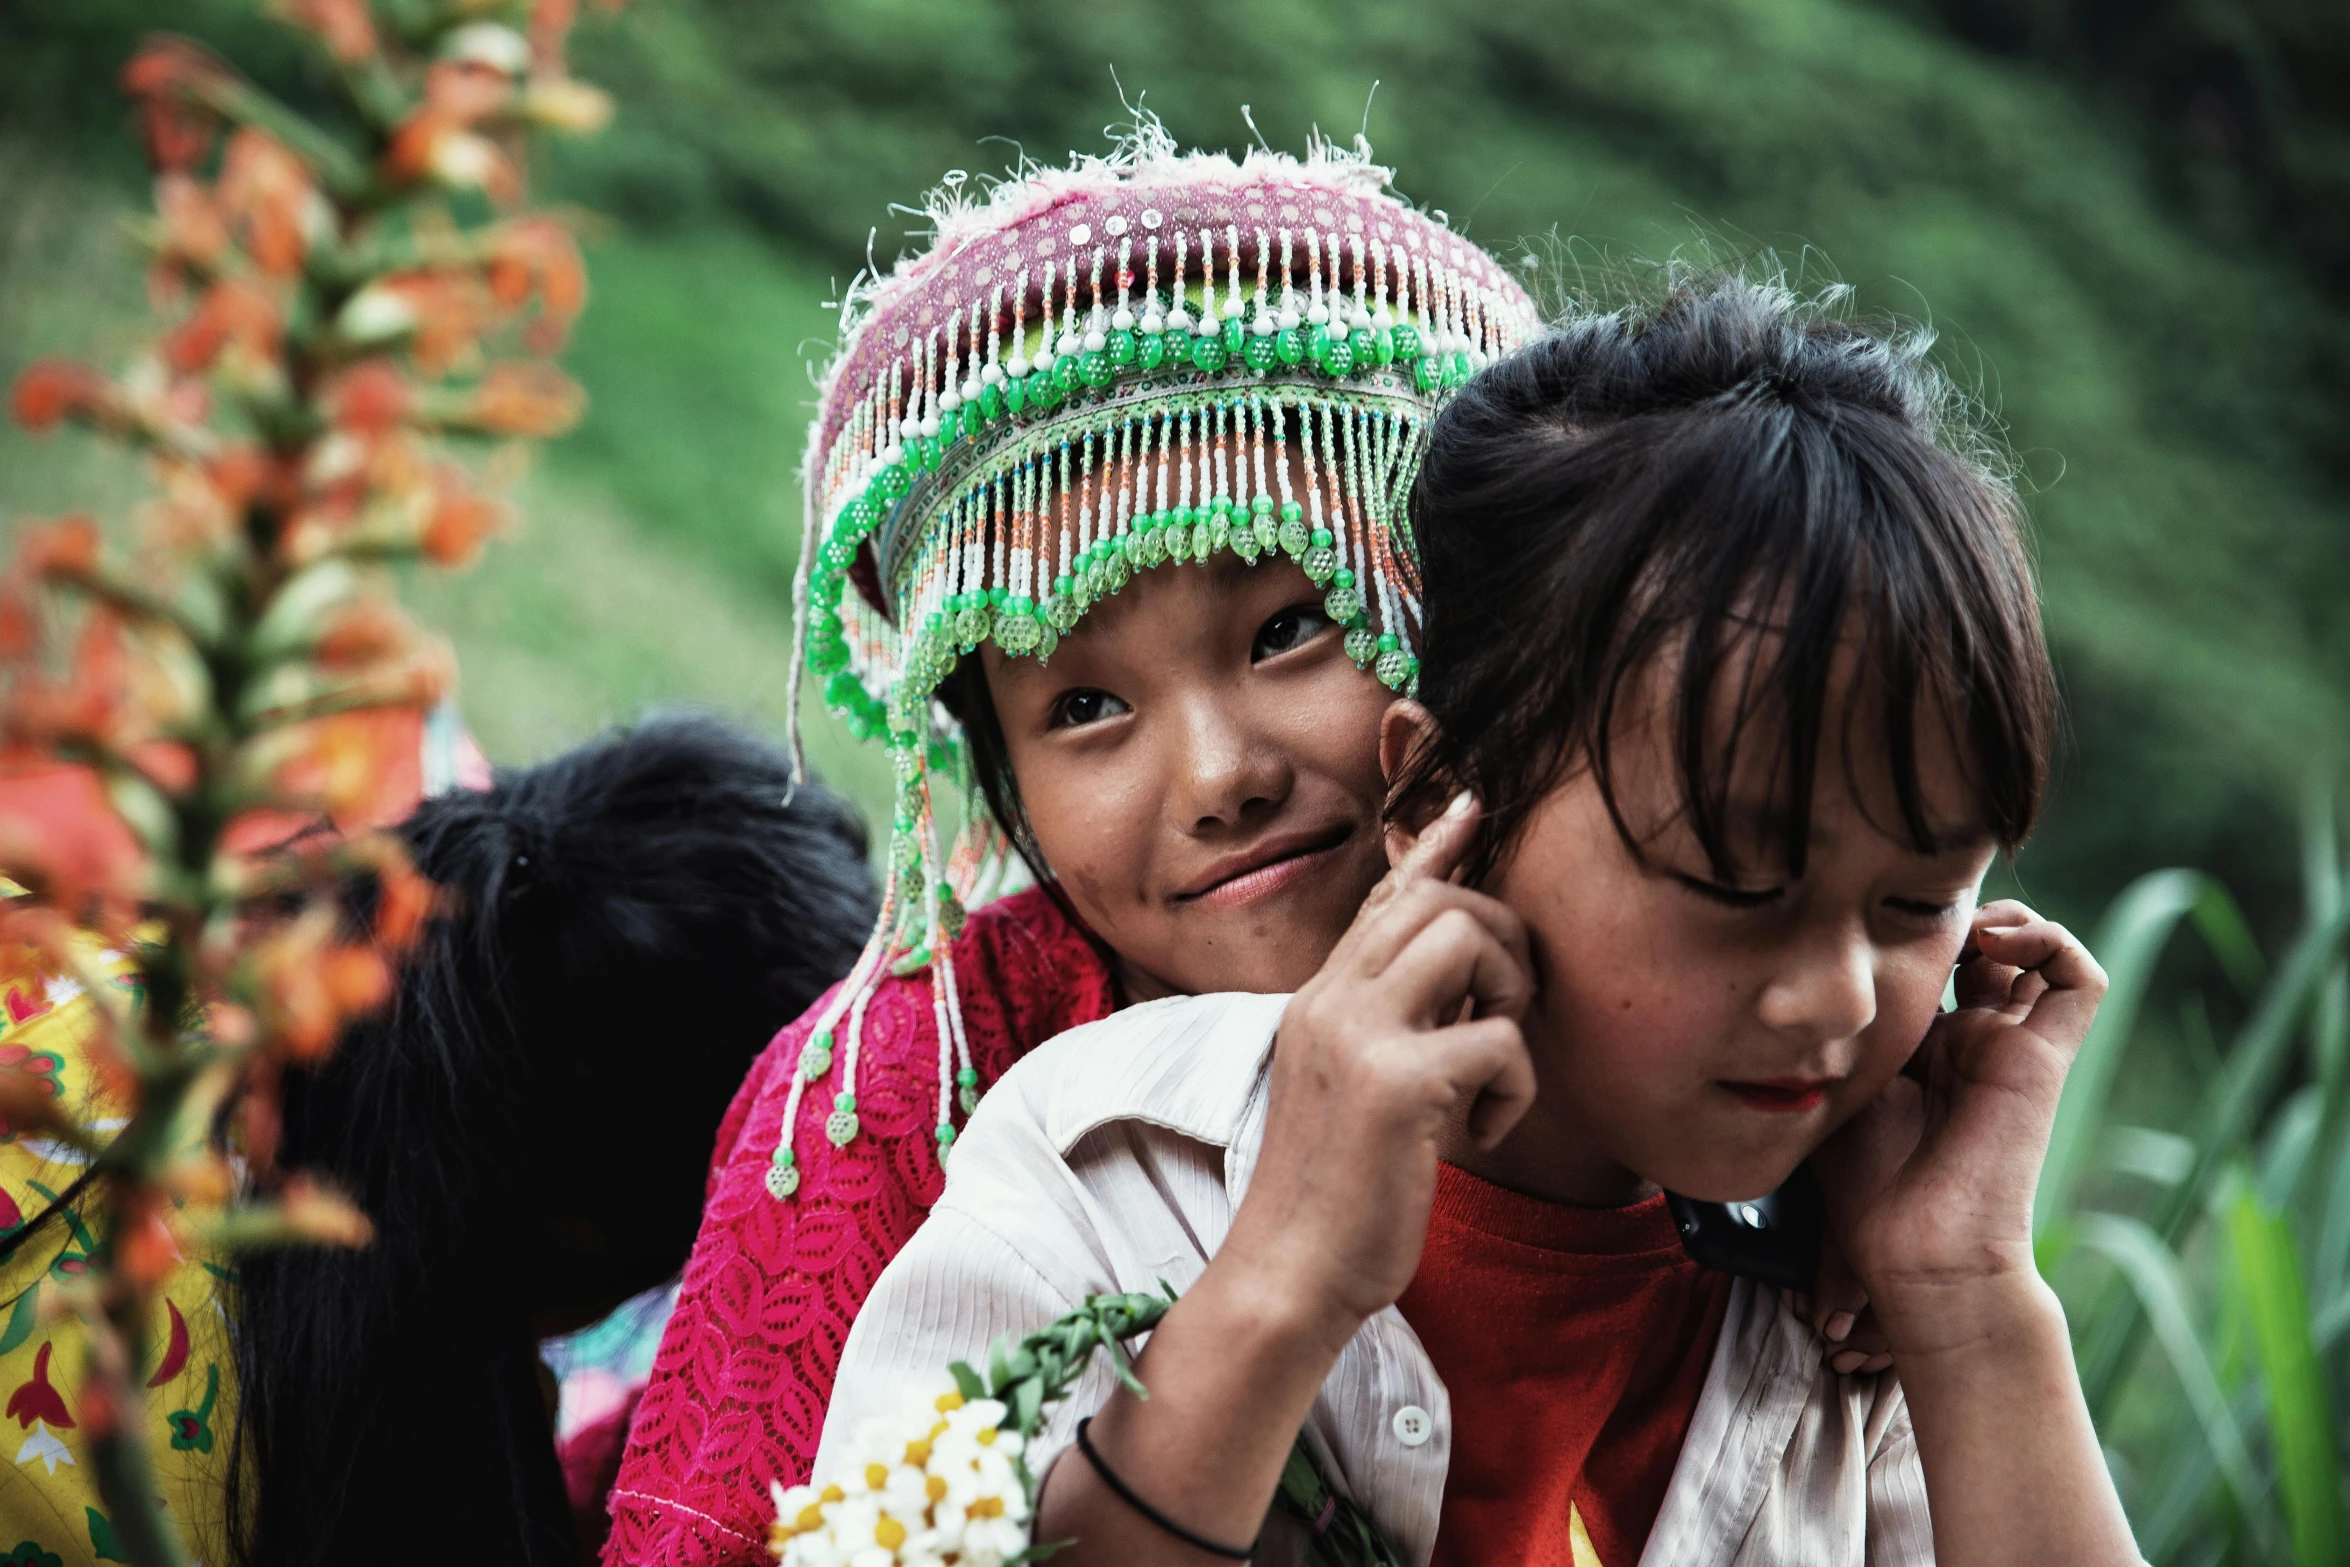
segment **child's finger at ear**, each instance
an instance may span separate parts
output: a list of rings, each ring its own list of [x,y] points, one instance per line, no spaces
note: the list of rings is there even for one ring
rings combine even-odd
[[[1390,824],[1385,831],[1391,868],[1361,905],[1356,924],[1394,902],[1408,888],[1423,881],[1449,881],[1473,842],[1478,812],[1475,797],[1465,789],[1456,795],[1445,811],[1413,836],[1406,827]]]
[[[2040,997],[2051,988],[2036,970],[2022,970],[2017,976],[2007,1001],[2007,1010],[2019,1018],[2027,1016]]]
[[[1479,1019],[1518,1017],[1532,998],[1532,978],[1521,952],[1513,950],[1466,908],[1449,908],[1420,930],[1386,969],[1383,980],[1396,985],[1395,1001],[1403,1015],[1423,1019],[1429,1026],[1442,1026],[1456,1015],[1461,997],[1473,998]]]
[[[1426,826],[1391,874],[1407,879],[1449,880],[1465,859],[1474,839],[1480,811],[1475,796],[1465,789],[1457,793],[1443,812]]]
[[[2007,1003],[2020,970],[2014,966],[2001,963],[1985,955],[1980,948],[1970,944],[1953,975],[1953,990],[1959,1008],[1998,1007]]]
[[[1970,923],[1970,933],[1978,932],[1987,927],[2015,927],[2040,921],[2041,916],[2029,906],[2016,899],[2000,899],[1978,906]]]
[[[1382,907],[1359,914],[1331,961],[1336,964],[1342,952],[1351,971],[1368,978],[1384,974],[1428,928],[1449,914],[1460,913],[1482,927],[1520,962],[1530,967],[1530,950],[1522,919],[1496,899],[1442,882],[1423,878],[1389,887]]]
[[[2050,1042],[2074,1050],[2086,1035],[2107,986],[2106,973],[2071,932],[2052,921],[2038,920],[2017,927],[1985,927],[1976,932],[1988,955],[2031,971],[2047,988],[2033,997],[2024,1024]]]

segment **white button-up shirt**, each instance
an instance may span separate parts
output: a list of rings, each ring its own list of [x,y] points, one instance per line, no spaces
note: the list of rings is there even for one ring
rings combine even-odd
[[[858,1423],[939,1385],[951,1360],[981,1362],[990,1340],[1037,1330],[1091,1294],[1189,1287],[1221,1245],[1246,1189],[1264,1132],[1270,1047],[1288,997],[1225,993],[1144,1004],[1058,1037],[1019,1062],[990,1092],[955,1145],[941,1202],[877,1282],[846,1343],[816,1465],[822,1476]],[[1907,1410],[1893,1377],[1838,1377],[1809,1329],[1768,1289],[1740,1279],[1641,1567],[1906,1567],[1933,1561],[1926,1497]],[[1451,1444],[1449,1395],[1412,1329],[1392,1306],[1367,1321],[1336,1360],[1309,1415],[1305,1436],[1332,1484],[1365,1508],[1404,1562],[1425,1565],[1435,1544]],[[1104,1405],[1115,1379],[1099,1355],[1030,1450],[1040,1476],[1072,1441],[1076,1421]],[[1278,1517],[1260,1540],[1259,1562],[1302,1560],[1302,1529]]]

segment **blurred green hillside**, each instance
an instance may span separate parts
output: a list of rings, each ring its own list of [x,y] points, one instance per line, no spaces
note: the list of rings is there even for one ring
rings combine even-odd
[[[2294,907],[2294,809],[2307,777],[2338,772],[2350,749],[2350,508],[2340,430],[2350,402],[2344,135],[2315,72],[2350,60],[2334,13],[2284,0],[2233,8],[2222,27],[2191,6],[2119,8],[2058,0],[1201,1],[1184,7],[993,0],[636,0],[582,37],[576,68],[619,93],[620,121],[542,174],[555,191],[603,216],[590,256],[596,293],[571,359],[595,406],[531,479],[532,527],[469,577],[421,588],[421,607],[459,640],[467,711],[495,756],[537,755],[655,700],[692,700],[781,720],[800,429],[832,325],[824,304],[870,254],[885,263],[911,243],[904,211],[941,173],[1100,148],[1126,97],[1162,115],[1179,139],[1221,147],[1250,139],[1241,106],[1276,147],[1364,126],[1403,190],[1497,250],[1533,236],[1550,287],[1576,287],[1707,239],[1857,284],[1862,307],[1932,320],[1948,364],[1997,410],[2024,461],[2075,734],[2056,811],[2020,869],[2029,891],[2083,917],[2139,868],[2183,861],[2221,870],[2271,926]],[[141,307],[138,275],[108,223],[144,195],[112,73],[140,30],[166,24],[210,39],[296,97],[309,96],[304,57],[240,0],[6,0],[0,34],[0,375],[35,353],[124,337]],[[136,481],[72,436],[37,443],[0,435],[0,517],[129,495]],[[818,761],[854,788],[879,776],[820,720]]]

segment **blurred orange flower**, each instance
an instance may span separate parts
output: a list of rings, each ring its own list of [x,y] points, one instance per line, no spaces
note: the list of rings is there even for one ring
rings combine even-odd
[[[126,1208],[114,1233],[121,1271],[142,1291],[158,1285],[181,1260],[181,1248],[169,1225],[162,1206],[152,1194],[141,1192],[126,1198]]]
[[[18,561],[25,571],[37,576],[56,574],[82,577],[96,568],[103,540],[96,520],[86,513],[75,513],[45,525],[36,523],[25,526],[20,535]]]
[[[414,389],[395,367],[383,359],[369,359],[342,373],[325,390],[322,398],[331,421],[340,428],[375,436],[397,427],[408,418],[414,403]]]
[[[72,415],[94,415],[116,403],[114,388],[98,370],[77,361],[52,358],[35,361],[19,376],[13,392],[12,411],[17,421],[31,432],[47,431]]]
[[[287,1178],[279,1197],[286,1224],[297,1236],[314,1243],[353,1246],[365,1245],[373,1238],[372,1224],[363,1212],[307,1175],[298,1173]]]
[[[150,164],[159,171],[184,171],[200,163],[210,150],[218,123],[206,100],[235,84],[234,73],[216,57],[183,37],[163,36],[150,39],[125,67],[121,80],[124,91],[139,101],[143,133]]]
[[[438,499],[419,541],[426,559],[440,565],[454,567],[470,562],[487,538],[499,531],[506,521],[506,507],[501,503],[473,492],[465,472],[451,465],[442,469],[437,481]]]
[[[570,325],[586,304],[586,273],[575,240],[565,225],[548,218],[525,218],[503,226],[492,241],[487,276],[493,297],[508,310],[521,309],[536,293],[540,314],[526,342],[534,352],[552,353],[561,347]]]
[[[585,397],[575,381],[550,364],[506,362],[492,366],[474,393],[466,422],[485,433],[543,439],[564,433],[577,423],[585,407]]]
[[[407,655],[417,648],[415,625],[394,605],[382,599],[367,598],[348,604],[333,615],[313,651],[321,667],[346,670]]]
[[[287,278],[299,272],[309,249],[311,230],[331,222],[304,163],[277,140],[249,126],[235,133],[227,145],[216,189],[219,210],[243,228],[245,251],[262,271],[274,277]]]
[[[439,895],[435,886],[404,864],[379,869],[379,892],[374,929],[375,938],[386,950],[396,954],[409,949],[427,921],[438,905]]]
[[[505,72],[475,58],[437,61],[426,73],[422,103],[394,132],[384,156],[384,172],[397,183],[410,184],[429,179],[454,188],[481,189],[499,204],[511,204],[523,194],[519,171],[504,151],[476,128],[510,107],[514,87]]]
[[[210,190],[184,171],[167,170],[156,180],[155,195],[158,212],[158,262],[176,285],[181,267],[208,273],[220,265],[232,242],[228,224]]]
[[[217,1148],[194,1157],[155,1130],[182,1125],[197,1064],[220,1060],[233,1080],[246,1169],[265,1173],[278,1155],[283,1065],[322,1057],[349,1021],[392,995],[395,957],[423,932],[439,897],[384,826],[410,812],[422,790],[424,717],[453,687],[454,657],[379,593],[375,562],[411,556],[460,565],[506,522],[509,509],[449,454],[441,435],[551,436],[578,420],[584,394],[548,362],[586,301],[586,276],[571,232],[548,215],[490,215],[441,191],[479,190],[502,210],[521,200],[528,135],[601,126],[611,102],[563,64],[574,0],[508,5],[466,0],[401,8],[398,28],[377,27],[373,0],[260,0],[323,46],[348,113],[312,120],[195,43],[167,36],[144,43],[123,71],[155,175],[153,218],[142,227],[151,304],[170,324],[111,368],[43,359],[15,380],[11,411],[33,431],[77,420],[144,452],[155,484],[110,537],[87,515],[23,525],[0,576],[0,864],[28,893],[0,899],[0,975],[74,973],[92,934],[124,952],[134,939],[165,953],[146,978],[173,1005],[109,1011],[90,1049],[95,1078],[132,1118],[96,1204],[119,1243],[94,1263],[109,1302],[138,1306],[182,1255],[173,1205],[227,1210],[188,1218],[210,1242],[366,1241],[368,1221],[341,1198],[297,1176],[262,1205],[242,1201]],[[93,1317],[77,1415],[94,1432],[136,1407],[121,1336]],[[349,891],[356,875],[375,880],[367,930],[354,929]]]
[[[213,282],[200,299],[196,308],[163,342],[164,360],[172,371],[185,375],[205,370],[232,344],[257,358],[275,358],[282,338],[283,318],[277,302],[259,289],[231,278]]]

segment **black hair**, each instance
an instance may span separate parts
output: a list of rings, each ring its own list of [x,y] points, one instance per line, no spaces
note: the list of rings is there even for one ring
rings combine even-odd
[[[1685,817],[1719,878],[1735,877],[1725,813],[1739,747],[1766,744],[1783,824],[1772,847],[1801,876],[1834,657],[1854,637],[1864,677],[1847,688],[1855,711],[1866,701],[1887,745],[1900,831],[1922,852],[1935,848],[1919,778],[1920,723],[1948,723],[1988,831],[2009,851],[2027,837],[2044,793],[2058,707],[2016,501],[1984,436],[1926,355],[1927,336],[1843,319],[1844,290],[1802,300],[1779,280],[1719,274],[1673,277],[1653,301],[1582,315],[1474,377],[1437,416],[1411,499],[1426,610],[1419,697],[1437,724],[1390,791],[1390,819],[1423,822],[1464,786],[1484,803],[1486,829],[1469,871],[1481,879],[1506,858],[1536,804],[1576,768],[1589,766],[1621,836],[1640,852],[1617,802],[1611,756],[1626,685],[1670,661],[1671,744]],[[1723,733],[1717,702],[1734,695],[1734,719]]]
[[[401,829],[419,870],[444,891],[384,1015],[352,1029],[326,1063],[286,1081],[281,1167],[314,1172],[352,1197],[375,1222],[374,1244],[357,1250],[297,1248],[244,1257],[231,1301],[240,1405],[230,1503],[233,1558],[252,1567],[334,1567],[415,1560],[545,1567],[593,1559],[593,1546],[574,1537],[536,1345],[551,1322],[577,1325],[676,1274],[697,1231],[716,1126],[758,1050],[854,963],[877,908],[862,822],[835,797],[810,785],[792,793],[785,755],[706,718],[670,718],[603,739],[538,766],[499,773],[492,789],[427,800]]]
[[[1067,921],[1095,949],[1114,976],[1119,970],[1113,951],[1088,926],[1051,870],[1026,811],[979,653],[965,654],[938,689],[939,701],[963,729],[966,753],[981,800],[1041,889]]]

